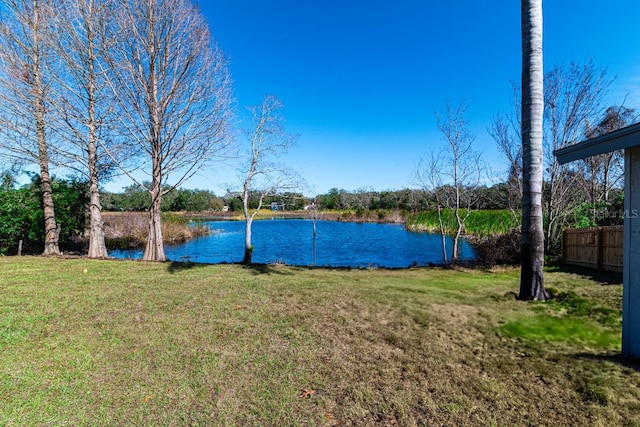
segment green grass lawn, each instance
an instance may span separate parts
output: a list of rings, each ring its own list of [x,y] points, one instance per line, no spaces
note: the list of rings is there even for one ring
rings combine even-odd
[[[559,298],[547,303],[516,303],[513,296],[518,286],[518,270],[479,271],[434,269],[388,270],[328,270],[280,266],[198,265],[28,257],[0,259],[0,426],[183,426],[274,426],[555,425],[640,425],[640,365],[619,358],[621,287],[562,272],[547,273],[545,282]]]

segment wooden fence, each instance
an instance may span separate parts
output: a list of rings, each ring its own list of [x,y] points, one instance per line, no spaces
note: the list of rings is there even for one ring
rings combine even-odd
[[[609,227],[598,227],[578,229],[568,229],[563,231],[563,262],[567,264],[581,266],[609,271],[621,272],[623,267],[623,226],[611,226]]]

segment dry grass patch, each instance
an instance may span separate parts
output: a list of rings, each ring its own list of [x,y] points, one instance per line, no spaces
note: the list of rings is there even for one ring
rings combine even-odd
[[[145,246],[148,235],[148,230],[149,214],[145,212],[103,212],[105,237],[108,248],[119,248],[124,249]],[[193,223],[191,219],[179,213],[174,213],[162,212],[162,225],[163,239],[165,243],[180,243],[210,233],[209,225],[202,223]]]
[[[23,258],[0,258],[0,353],[0,425],[250,425],[261,426],[578,425],[639,425],[640,421],[640,372],[637,365],[618,359],[620,326],[602,323],[557,302],[532,304],[516,302],[510,293],[517,289],[517,270],[491,272],[420,269],[399,271],[310,269],[280,266],[237,266]],[[574,274],[549,273],[546,283],[560,292],[574,291],[594,307],[617,308],[620,298],[620,285],[605,285]],[[575,321],[581,333],[605,334],[606,340],[553,339],[564,332],[543,325],[534,335],[504,326],[534,318]]]

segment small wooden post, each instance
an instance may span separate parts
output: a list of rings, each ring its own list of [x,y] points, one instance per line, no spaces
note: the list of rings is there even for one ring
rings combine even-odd
[[[596,269],[600,269],[601,265],[602,252],[601,250],[602,248],[601,243],[602,235],[602,231],[600,227],[596,227],[595,234],[595,253],[594,266]]]
[[[18,251],[17,255],[20,256],[22,255],[23,240],[19,240]]]
[[[568,258],[568,247],[567,249],[568,243],[569,233],[567,229],[564,229],[562,235],[563,235],[562,240],[562,262],[566,262]]]

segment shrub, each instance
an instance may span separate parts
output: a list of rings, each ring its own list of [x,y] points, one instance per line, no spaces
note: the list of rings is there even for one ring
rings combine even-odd
[[[520,229],[513,228],[506,233],[480,237],[476,236],[472,236],[468,239],[474,250],[477,256],[478,262],[483,265],[490,267],[498,265],[512,265],[519,264],[520,260]]]
[[[43,213],[40,180],[37,175],[32,175],[32,182],[18,189],[0,189],[0,248],[0,254],[16,254],[20,239],[23,241],[23,253],[35,253],[42,252],[44,247],[44,217]],[[88,210],[88,186],[86,182],[74,179],[66,180],[53,178],[52,183],[53,195],[57,225],[60,229],[59,242],[61,250],[77,250],[85,230]]]
[[[148,213],[140,212],[119,212],[117,213],[104,213],[106,243],[109,249],[122,249],[145,246],[148,234]],[[190,220],[179,214],[162,212],[162,223],[163,241],[166,243],[179,243],[190,239],[196,237],[208,234],[210,231],[208,225],[204,222],[195,222]]]

